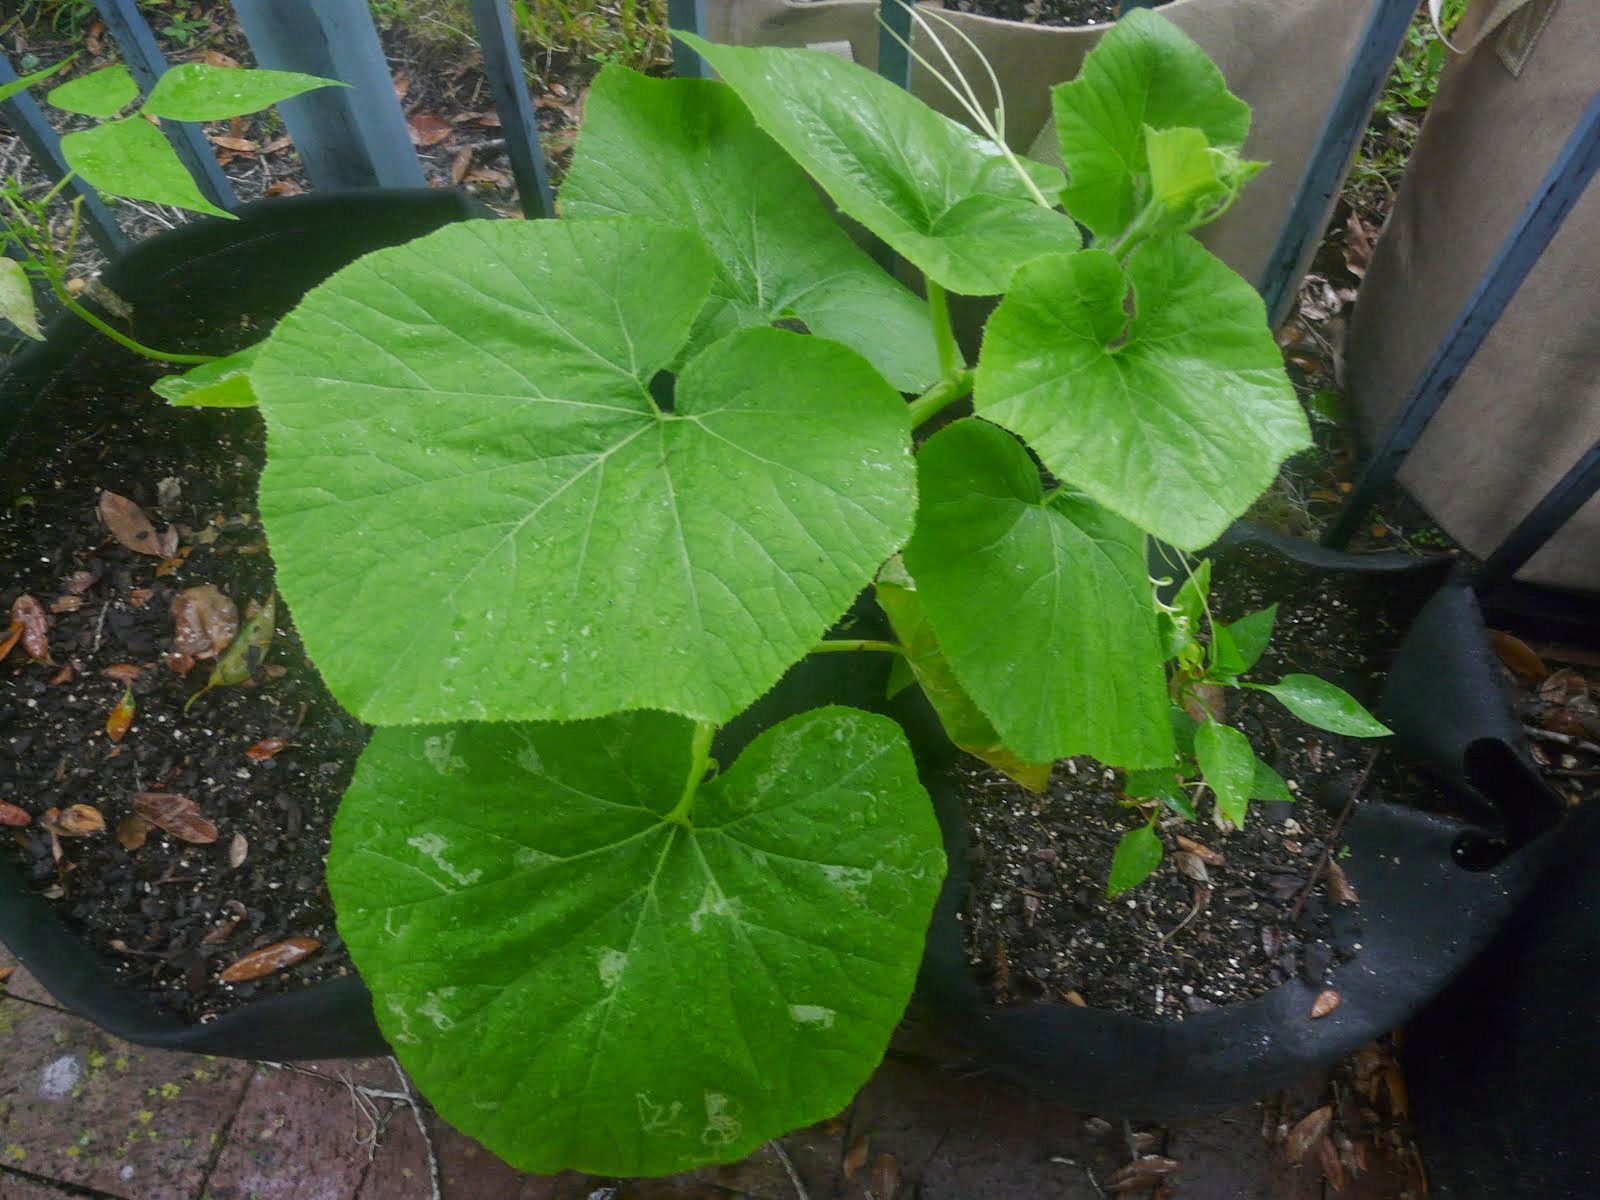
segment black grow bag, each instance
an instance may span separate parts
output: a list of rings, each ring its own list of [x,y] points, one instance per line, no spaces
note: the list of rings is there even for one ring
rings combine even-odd
[[[110,266],[103,276],[106,286],[134,306],[133,335],[151,344],[175,347],[181,340],[211,354],[237,350],[236,318],[244,314],[275,321],[313,287],[360,255],[422,236],[452,221],[494,214],[464,195],[446,190],[376,190],[265,200],[240,209],[239,220],[204,219],[144,241]],[[34,893],[20,867],[0,858],[0,938],[57,1001],[115,1035],[138,1044],[244,1058],[293,1059],[387,1054],[365,987],[353,975],[261,1000],[200,1025],[185,1025],[124,984],[62,922],[51,903]],[[83,353],[111,345],[69,314],[51,325],[46,339],[15,358],[0,382],[0,457],[15,435],[50,419],[37,405]]]
[[[1507,707],[1483,622],[1469,588],[1443,580],[1449,562],[1396,555],[1350,556],[1240,526],[1225,542],[1252,542],[1280,553],[1287,569],[1408,575],[1407,586],[1442,584],[1411,627],[1390,671],[1378,714],[1397,732],[1392,748],[1440,779],[1470,819],[1452,819],[1369,798],[1356,806],[1342,833],[1353,854],[1343,866],[1361,898],[1362,951],[1329,976],[1342,1004],[1318,1021],[1308,1018],[1317,989],[1296,977],[1257,999],[1166,1022],[1056,1003],[1000,1008],[986,1005],[965,957],[958,911],[966,890],[966,819],[937,793],[952,869],[934,916],[917,995],[952,1041],[984,1068],[1079,1108],[1110,1115],[1165,1121],[1210,1113],[1296,1083],[1412,1017],[1488,945],[1547,866],[1561,805],[1540,780]]]

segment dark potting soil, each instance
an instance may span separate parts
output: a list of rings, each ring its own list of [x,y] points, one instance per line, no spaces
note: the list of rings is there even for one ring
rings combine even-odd
[[[1042,25],[1072,27],[1113,22],[1117,19],[1118,0],[956,0],[953,6],[956,10],[977,15]]]
[[[53,612],[48,634],[51,663],[32,662],[19,644],[0,665],[0,798],[34,817],[28,827],[0,829],[0,852],[18,859],[39,891],[53,898],[70,928],[88,939],[115,972],[185,1019],[198,1020],[262,994],[300,987],[351,969],[335,927],[323,871],[330,822],[368,732],[333,703],[303,651],[280,597],[273,642],[250,684],[216,688],[182,711],[211,672],[208,660],[182,674],[166,661],[174,646],[173,598],[184,589],[211,584],[235,602],[242,620],[249,601],[263,601],[273,590],[273,567],[255,513],[256,480],[263,460],[263,428],[255,412],[169,408],[147,390],[159,368],[87,354],[44,404],[50,417],[15,440],[0,474],[0,604],[28,593]],[[141,791],[187,796],[219,832],[211,844],[190,844],[153,829],[138,849],[125,849],[115,833]],[[176,528],[180,547],[173,560],[132,552],[108,533],[96,510],[102,488],[140,504],[158,531]],[[293,937],[315,939],[321,948],[298,965],[254,982],[222,984],[218,972],[251,950]],[[105,832],[59,839],[59,864],[40,816],[76,804],[93,806],[105,820]],[[131,674],[136,713],[120,743],[108,737],[107,720],[124,687],[104,672]],[[246,753],[267,738],[288,744],[259,762]]]
[[[1320,986],[1334,965],[1360,953],[1362,920],[1359,901],[1336,889],[1342,870],[1335,826],[1378,743],[1342,737],[1306,726],[1264,693],[1229,690],[1227,719],[1248,734],[1258,754],[1283,776],[1299,804],[1252,802],[1244,829],[1225,833],[1212,822],[1210,800],[1201,802],[1199,821],[1165,820],[1158,825],[1167,856],[1153,877],[1112,901],[1106,897],[1106,880],[1115,845],[1143,816],[1119,803],[1119,775],[1087,757],[1058,762],[1046,794],[1037,796],[972,758],[953,768],[972,824],[971,876],[961,915],[969,960],[995,1003],[1071,1002],[1151,1018],[1174,1018],[1261,995],[1296,975]],[[1370,704],[1379,692],[1382,670],[1428,594],[1424,585],[1401,577],[1319,574],[1285,569],[1282,560],[1250,547],[1215,563],[1213,607],[1219,619],[1232,620],[1278,602],[1274,639],[1251,678],[1270,681],[1295,671],[1321,675]],[[1437,786],[1381,750],[1359,795],[1448,812],[1449,800]],[[1180,834],[1222,862],[1181,849]]]

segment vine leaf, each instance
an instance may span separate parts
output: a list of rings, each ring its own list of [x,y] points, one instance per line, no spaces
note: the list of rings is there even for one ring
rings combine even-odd
[[[904,560],[954,676],[1017,755],[1036,763],[1084,753],[1125,768],[1165,766],[1173,761],[1172,732],[1143,533],[1075,492],[1045,496],[1037,469],[1015,437],[985,422],[965,419],[942,430],[925,443],[918,456],[921,508]]]
[[[261,508],[285,598],[330,690],[363,720],[384,725],[460,719],[572,719],[650,707],[723,723],[768,690],[841,615],[910,532],[915,484],[906,404],[863,358],[840,344],[770,328],[740,330],[707,348],[676,378],[669,407],[658,408],[650,386],[683,346],[712,283],[713,263],[698,236],[637,218],[458,223],[407,245],[370,254],[331,278],[279,325],[250,372],[273,447],[261,484]]]
[[[264,343],[259,343],[212,362],[199,365],[179,375],[166,376],[156,380],[151,385],[152,391],[175,406],[208,407],[254,407],[256,399],[248,373]]]
[[[176,65],[162,75],[143,106],[143,112],[164,119],[197,122],[221,120],[256,112],[282,101],[322,87],[347,87],[343,82],[294,72],[220,67],[202,63]]]
[[[53,89],[46,97],[51,105],[64,110],[93,117],[108,118],[114,116],[139,97],[139,88],[126,65],[116,64],[64,83]]]
[[[1051,472],[1153,535],[1188,551],[1206,547],[1272,483],[1282,460],[1310,445],[1309,425],[1286,374],[1255,289],[1189,237],[1170,236],[1146,242],[1130,255],[1126,269],[1104,250],[1050,256],[1023,267],[987,326],[973,393],[976,412],[1023,437]]]
[[[90,185],[108,194],[173,206],[198,213],[232,219],[232,215],[206,198],[168,141],[157,128],[138,115],[113,121],[62,136],[60,149],[67,164]]]
[[[1195,733],[1195,755],[1206,783],[1211,787],[1220,810],[1237,828],[1244,825],[1251,793],[1256,783],[1258,762],[1246,736],[1237,729],[1213,720],[1207,720],[1199,725]]]
[[[1338,686],[1320,678],[1306,674],[1290,674],[1275,684],[1250,683],[1243,686],[1271,694],[1299,718],[1316,727],[1346,736],[1368,738],[1388,736],[1393,732],[1372,716],[1360,702]]]
[[[747,105],[759,125],[812,176],[846,214],[860,222],[942,287],[961,294],[998,294],[1006,289],[1016,268],[1041,254],[1078,249],[1081,238],[1072,219],[1043,205],[995,144],[932,109],[889,81],[826,52],[779,48],[737,48],[678,33],[677,38],[705,57]],[[1046,197],[1061,188],[1060,172],[1026,160],[1017,161]]]
[[[342,934],[376,998],[376,1016],[403,1063],[446,1118],[522,1170],[654,1176],[749,1154],[768,1139],[841,1110],[874,1069],[908,1001],[945,864],[938,827],[901,729],[886,718],[841,707],[792,716],[756,738],[723,774],[698,785],[685,824],[671,818],[689,776],[691,723],[652,711],[568,724],[478,724],[375,731],[337,815],[328,872]]]
[[[582,128],[562,190],[563,216],[636,214],[698,231],[712,251],[717,264],[710,299],[698,319],[685,356],[732,330],[792,317],[801,319],[812,334],[843,342],[864,356],[901,392],[920,392],[939,378],[940,370],[927,305],[879,268],[828,213],[807,175],[757,125],[729,87],[710,80],[656,80],[613,64],[600,72],[585,101]]]

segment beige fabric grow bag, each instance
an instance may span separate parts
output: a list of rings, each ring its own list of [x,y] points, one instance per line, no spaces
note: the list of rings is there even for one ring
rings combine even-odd
[[[1255,108],[1247,156],[1272,162],[1227,215],[1202,233],[1204,242],[1246,278],[1255,281],[1263,268],[1356,45],[1370,5],[1359,0],[1175,0],[1157,10],[1185,29],[1218,62],[1232,89]],[[1048,99],[1050,86],[1075,77],[1083,58],[1108,26],[1053,28],[949,13],[992,63],[1007,98],[1007,138],[1017,150],[1060,164]],[[707,34],[712,40],[743,45],[821,46],[851,54],[855,60],[876,67],[878,0],[822,0],[813,4],[776,0],[706,0]],[[935,107],[959,119],[959,110],[944,89],[916,66],[912,91]],[[986,75],[964,48],[950,45],[984,102],[993,104]],[[915,44],[925,56],[930,48],[920,36]]]
[[[1348,384],[1368,438],[1385,428],[1600,86],[1600,5],[1591,0],[1500,0],[1474,4],[1452,40],[1467,52],[1449,64],[1421,134],[1396,206],[1370,265],[1353,318],[1346,351]],[[1446,531],[1477,555],[1489,553],[1600,436],[1600,188],[1592,183],[1451,393],[1399,474],[1399,479]],[[1600,499],[1587,504],[1518,575],[1521,579],[1569,588],[1600,590]]]

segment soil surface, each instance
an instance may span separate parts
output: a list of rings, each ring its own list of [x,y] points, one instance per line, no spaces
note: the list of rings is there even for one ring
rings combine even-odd
[[[1035,795],[970,757],[955,767],[973,828],[972,876],[962,914],[970,961],[996,1003],[1065,1002],[1153,1017],[1180,1018],[1215,1006],[1255,998],[1296,975],[1320,985],[1332,967],[1359,952],[1362,926],[1359,904],[1336,892],[1339,874],[1338,820],[1377,744],[1306,727],[1266,694],[1231,690],[1226,719],[1243,730],[1302,803],[1252,803],[1245,829],[1224,833],[1213,821],[1209,799],[1202,802],[1197,823],[1174,818],[1159,824],[1167,856],[1152,878],[1114,900],[1106,899],[1106,878],[1116,843],[1144,817],[1120,802],[1118,774],[1085,757],[1058,763],[1046,794]],[[1381,672],[1427,591],[1399,578],[1284,572],[1280,561],[1253,547],[1216,562],[1213,608],[1220,619],[1233,620],[1278,601],[1277,634],[1251,678],[1270,681],[1292,672],[1308,672],[1336,682],[1370,705],[1381,682]],[[1448,809],[1442,792],[1381,752],[1359,796]],[[1180,835],[1200,845],[1181,854]]]
[[[1114,22],[1117,18],[1118,0],[957,0],[953,7],[959,11],[983,16],[1049,26],[1083,26]]]
[[[0,604],[30,594],[50,613],[49,662],[32,661],[20,644],[0,664],[0,798],[34,818],[25,828],[5,828],[0,847],[117,971],[186,1019],[199,1019],[257,994],[300,986],[348,970],[323,876],[329,825],[367,732],[335,705],[302,651],[280,599],[272,644],[248,684],[216,688],[182,711],[209,676],[210,662],[187,663],[175,654],[173,599],[185,589],[211,584],[244,612],[273,591],[273,571],[255,514],[255,482],[262,461],[263,427],[253,411],[170,409],[147,391],[149,372],[120,360],[80,363],[51,398],[48,428],[17,439],[0,479]],[[193,845],[153,828],[140,847],[126,849],[118,830],[141,792],[186,796],[218,830],[215,842]],[[97,510],[102,488],[133,501],[178,548],[170,558],[131,551],[109,533]],[[249,951],[293,937],[314,939],[321,948],[302,964],[256,982],[221,984],[217,973]],[[105,822],[105,831],[53,839],[41,817],[72,805],[92,806]],[[114,742],[106,727],[127,680],[136,709],[128,732]]]

